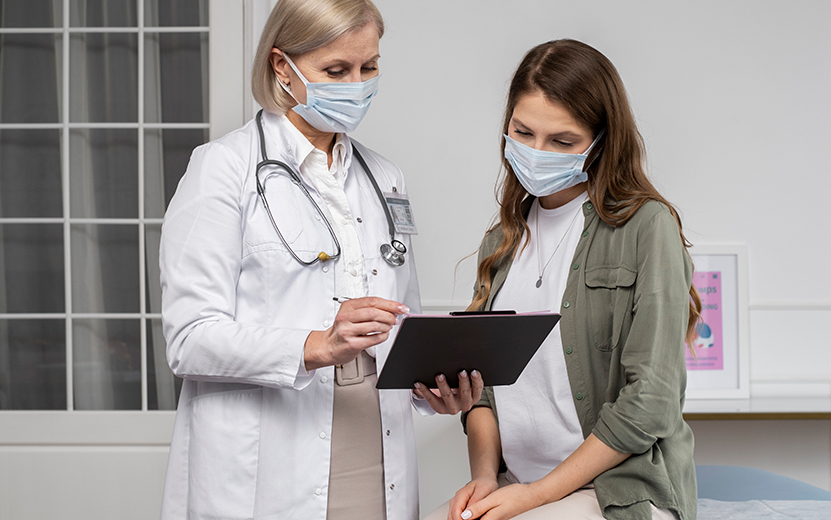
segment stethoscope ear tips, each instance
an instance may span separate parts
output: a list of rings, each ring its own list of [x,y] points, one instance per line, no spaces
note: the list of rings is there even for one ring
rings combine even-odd
[[[397,240],[392,240],[391,244],[385,244],[381,245],[380,250],[382,258],[389,264],[396,267],[404,264],[405,260],[404,254],[407,250],[403,243]]]

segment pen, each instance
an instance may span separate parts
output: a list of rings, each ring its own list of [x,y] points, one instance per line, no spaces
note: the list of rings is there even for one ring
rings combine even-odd
[[[337,297],[333,297],[333,301],[338,302],[336,303],[342,304],[346,301],[351,299],[353,298],[347,297],[339,297],[335,296]]]

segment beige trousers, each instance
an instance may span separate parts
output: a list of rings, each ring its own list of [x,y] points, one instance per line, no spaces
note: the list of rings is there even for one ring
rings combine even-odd
[[[355,362],[345,365],[343,369],[336,369],[337,382],[334,388],[334,402],[327,520],[386,520],[385,508],[382,434],[378,392],[375,386],[377,378],[374,359],[363,352]],[[362,363],[362,370],[358,370],[357,363]]]
[[[604,518],[601,511],[593,488],[578,490],[558,501],[537,508],[516,516],[514,520],[603,520]],[[428,515],[424,520],[447,520],[449,512],[449,500]],[[667,509],[659,509],[652,505],[652,520],[677,520],[675,513]],[[509,484],[504,475],[500,475],[499,482],[500,488]],[[462,520],[458,518],[452,520]]]

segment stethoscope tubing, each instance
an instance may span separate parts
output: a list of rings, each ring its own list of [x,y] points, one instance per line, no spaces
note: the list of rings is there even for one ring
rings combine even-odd
[[[265,189],[259,178],[259,171],[266,166],[276,166],[288,174],[292,183],[298,186],[313,205],[325,224],[336,246],[336,253],[328,256],[327,260],[338,258],[341,254],[341,246],[332,226],[328,219],[303,183],[298,173],[287,164],[281,161],[267,158],[265,139],[262,123],[262,116],[263,110],[259,110],[256,116],[262,160],[256,165],[255,176],[257,191],[263,203],[271,223],[283,243],[293,258],[302,265],[309,266],[321,261],[320,255],[311,261],[303,261],[288,244],[275,221],[265,196]],[[404,262],[403,254],[408,250],[402,242],[395,239],[395,225],[383,194],[365,160],[353,144],[352,153],[366,173],[382,206],[388,225],[391,241],[389,246],[383,244],[381,250],[385,261],[393,266],[401,266]],[[386,247],[393,249],[394,253],[385,251]]]

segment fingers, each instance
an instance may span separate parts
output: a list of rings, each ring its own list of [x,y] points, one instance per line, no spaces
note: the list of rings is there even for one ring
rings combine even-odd
[[[487,497],[473,504],[468,504],[468,507],[456,518],[460,518],[463,520],[474,519],[479,518],[490,510],[496,505]]]
[[[471,388],[471,382],[466,370],[462,370],[458,375],[459,383],[457,403],[461,411],[468,411],[472,406],[476,402],[472,401]]]
[[[427,401],[433,409],[435,411],[440,414],[446,414],[443,401],[438,397],[428,388],[423,383],[416,382],[414,386],[414,391],[418,396]]]
[[[475,489],[474,483],[469,483],[459,490],[451,500],[449,504],[448,515],[448,520],[459,520],[463,511],[467,508],[470,499]]]
[[[469,411],[481,398],[484,386],[484,383],[480,373],[476,370],[471,372],[471,404],[469,408],[464,409],[464,411]]]
[[[377,297],[364,297],[362,298],[357,298],[346,301],[342,306],[343,309],[344,307],[357,309],[375,309],[396,315],[407,314],[411,311],[408,307],[398,302]]]
[[[474,370],[470,375],[464,370],[458,373],[459,385],[457,389],[451,388],[443,374],[436,375],[436,382],[437,390],[431,391],[424,385],[418,382],[415,386],[415,391],[418,396],[426,400],[437,413],[453,415],[461,411],[468,412],[480,400],[484,385],[481,374]]]

